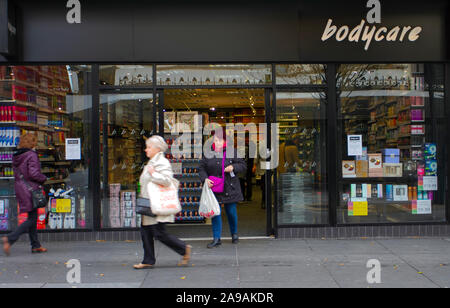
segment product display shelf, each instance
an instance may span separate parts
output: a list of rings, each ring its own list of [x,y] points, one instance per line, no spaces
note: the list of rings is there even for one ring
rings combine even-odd
[[[199,178],[199,165],[202,159],[198,158],[173,157],[169,150],[165,157],[173,164],[174,176],[180,182],[179,195],[182,211],[176,215],[175,222],[179,224],[200,223],[204,223],[206,219],[198,214],[202,189],[202,184]],[[194,147],[202,147],[202,140],[193,138],[191,141],[191,146],[192,156],[193,154]],[[173,145],[177,137],[175,137],[169,134],[165,134],[165,139],[170,149]]]

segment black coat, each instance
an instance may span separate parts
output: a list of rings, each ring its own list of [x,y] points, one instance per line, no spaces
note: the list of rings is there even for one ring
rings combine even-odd
[[[235,158],[230,158],[226,157],[224,165],[224,169],[225,168],[230,165],[233,165],[233,171],[235,176],[231,177],[230,173],[225,172],[225,176],[224,193],[214,193],[219,203],[223,204],[227,204],[240,202],[244,200],[239,181],[238,175],[246,172],[247,167],[245,162],[243,159]],[[209,176],[222,177],[222,158],[213,158],[209,159],[203,156],[199,169],[199,175],[203,185],[205,181]]]

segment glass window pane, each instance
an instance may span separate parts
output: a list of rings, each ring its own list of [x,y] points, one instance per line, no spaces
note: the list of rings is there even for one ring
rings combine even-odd
[[[325,73],[325,65],[321,64],[281,64],[276,66],[276,85],[317,85],[326,84]]]
[[[386,64],[384,65],[341,65],[339,70],[338,91],[340,98],[339,119],[343,128],[340,142],[341,144],[342,179],[339,184],[340,194],[340,203],[337,215],[339,223],[379,223],[445,221],[445,145],[446,135],[445,112],[443,96],[443,65],[405,64]]]
[[[48,225],[40,221],[37,229],[80,229],[92,227],[92,205],[89,178],[89,160],[90,155],[92,98],[87,85],[91,71],[90,66],[85,65],[61,66],[0,66],[0,103],[2,110],[0,124],[2,140],[1,144],[0,213],[0,230],[12,230],[26,218],[24,214],[19,215],[15,198],[13,173],[11,164],[12,154],[21,134],[28,132],[34,133],[37,137],[37,151],[41,164],[41,171],[48,179],[44,186],[51,199],[47,210],[50,212]],[[66,152],[66,141],[73,137],[80,147],[76,157],[70,157],[70,153]],[[68,200],[69,207],[63,212],[60,205]],[[73,189],[66,197],[66,201],[60,193]]]
[[[279,145],[278,188],[278,221],[279,225],[288,224],[323,224],[328,223],[328,189],[326,185],[326,112],[325,93],[316,93],[282,92],[277,94],[277,121],[279,125]]]
[[[140,216],[135,215],[136,198],[140,192],[139,179],[141,173],[147,160],[144,153],[145,145],[145,138],[153,134],[153,103],[152,94],[105,94],[100,96],[101,138],[101,176],[102,198],[102,228],[131,228],[140,226]]]
[[[152,86],[153,80],[153,69],[152,65],[101,65],[100,68],[100,85],[121,86]]]
[[[258,85],[271,84],[271,65],[254,65],[243,64],[239,65],[157,65],[157,84],[160,85]]]

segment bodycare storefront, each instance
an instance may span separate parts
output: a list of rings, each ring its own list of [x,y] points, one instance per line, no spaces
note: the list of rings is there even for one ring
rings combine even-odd
[[[38,225],[43,240],[137,240],[141,217],[135,213],[136,199],[140,192],[139,177],[147,161],[144,151],[146,137],[160,134],[170,146],[166,154],[180,183],[179,196],[182,208],[171,228],[174,233],[188,237],[211,237],[210,220],[198,214],[202,187],[199,172],[204,146],[210,142],[210,126],[224,127],[228,138],[233,137],[237,151],[241,150],[247,169],[239,177],[244,200],[238,207],[238,231],[241,236],[274,236],[282,238],[329,238],[394,236],[437,236],[450,234],[448,199],[450,106],[447,93],[449,81],[448,46],[446,36],[449,8],[446,1],[346,1],[345,5],[334,1],[230,1],[222,5],[199,1],[167,3],[160,1],[128,3],[121,1],[54,1],[0,0],[0,234],[13,230],[26,218],[17,213],[11,158],[22,132],[34,132],[38,138],[38,152],[50,199]]]

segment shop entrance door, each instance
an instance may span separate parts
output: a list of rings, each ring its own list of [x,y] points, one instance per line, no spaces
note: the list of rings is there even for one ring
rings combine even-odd
[[[228,138],[232,133],[235,138],[235,148],[238,144],[238,138],[245,138],[245,155],[244,160],[248,170],[244,173],[238,174],[244,201],[238,204],[238,236],[263,236],[272,234],[271,191],[271,182],[266,175],[266,171],[260,168],[259,150],[258,141],[260,137],[259,130],[266,123],[270,125],[270,90],[262,88],[172,88],[158,91],[158,128],[160,133],[169,144],[173,144],[181,135],[175,128],[181,123],[186,124],[191,132],[192,144],[190,157],[172,153],[167,156],[171,161],[181,183],[180,197],[183,205],[183,211],[177,218],[177,223],[184,224],[195,223],[198,218],[198,203],[201,193],[201,189],[195,189],[201,184],[198,177],[198,168],[201,157],[197,154],[199,147],[201,154],[204,143],[211,135],[203,135],[203,129],[207,124],[216,123],[223,127],[242,123],[246,129],[245,135],[231,131],[227,131]],[[230,235],[228,227],[227,216],[223,210],[223,236],[226,237]],[[256,136],[255,131],[251,131],[250,127],[256,127]],[[256,148],[258,153],[251,153]]]

